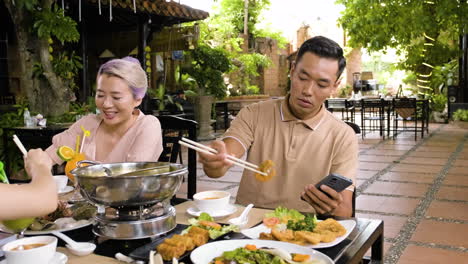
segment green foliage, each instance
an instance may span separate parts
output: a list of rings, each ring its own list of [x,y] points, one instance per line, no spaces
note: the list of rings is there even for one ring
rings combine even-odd
[[[218,5],[208,19],[198,23],[200,28],[200,36],[199,41],[206,45],[223,49],[233,65],[229,73],[229,81],[232,87],[231,94],[250,94],[259,92],[259,88],[251,83],[251,79],[259,75],[259,68],[264,67],[268,67],[271,63],[270,59],[260,53],[251,52],[244,54],[242,50],[243,39],[238,36],[243,33],[244,21],[244,0],[220,0]],[[277,40],[279,47],[284,47],[287,41],[279,32],[267,27],[265,28],[260,28],[258,23],[261,19],[261,14],[263,10],[267,9],[270,4],[270,0],[259,0],[255,1],[249,1],[249,8],[248,31],[250,38],[261,37],[271,38]]]
[[[373,0],[337,0],[337,4],[343,4],[345,8],[339,21],[350,38],[349,44],[354,47],[363,47],[371,51],[376,51],[388,48],[394,48],[406,57],[399,64],[400,68],[418,72],[425,70],[420,68],[423,61],[431,65],[440,65],[458,56],[458,40],[460,33],[468,28],[468,3],[464,1],[445,0],[431,1],[435,4],[428,4],[424,1],[388,0],[377,1]],[[424,46],[425,42],[431,43],[423,34],[435,39],[434,46]]]
[[[445,109],[447,102],[447,97],[443,94],[433,94],[430,99],[430,103],[432,111],[439,112],[443,112]]]
[[[459,109],[453,113],[453,119],[456,121],[467,121],[468,123],[468,109]]]
[[[430,87],[434,89],[434,93],[440,93],[442,89],[448,85],[456,85],[458,82],[458,60],[452,60],[452,61],[442,65],[443,66],[437,66],[434,68],[433,73],[430,79]]]
[[[244,0],[221,0],[220,5],[221,9],[226,20],[227,20],[233,25],[235,32],[239,33],[243,33],[244,29]],[[261,14],[262,10],[266,9],[270,4],[270,0],[257,0],[255,1],[249,1],[248,10],[248,33],[252,35],[255,30]]]
[[[64,52],[60,52],[56,58],[52,60],[52,64],[54,72],[67,83],[72,90],[76,90],[78,88],[76,84],[75,79],[78,75],[80,69],[82,69],[81,57],[76,55],[74,51],[71,52],[65,51]],[[33,74],[35,78],[41,78],[45,79],[43,68],[41,63],[38,62],[33,65]]]
[[[223,74],[230,70],[231,66],[231,62],[229,60],[225,51],[221,48],[213,48],[203,44],[190,52],[190,55],[193,60],[191,66],[182,69],[182,72],[191,76],[196,82],[198,86],[198,95],[212,95],[218,98],[223,98],[226,94],[226,84],[224,83]]]
[[[341,89],[338,90],[338,97],[342,98],[346,98],[350,96],[353,89],[352,86],[348,85],[345,85],[347,86],[341,88]]]
[[[38,36],[43,39],[48,39],[52,36],[56,37],[62,44],[65,42],[77,42],[79,39],[79,33],[76,28],[77,24],[71,17],[64,16],[61,7],[60,9],[55,3],[51,9],[42,9],[39,11],[34,12],[35,22],[33,26],[37,31]]]

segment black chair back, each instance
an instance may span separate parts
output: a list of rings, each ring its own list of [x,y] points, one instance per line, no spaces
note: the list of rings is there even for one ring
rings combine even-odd
[[[167,115],[169,116],[158,116],[159,122],[160,120],[163,136],[163,152],[160,157],[159,161],[172,162],[177,162],[179,156],[181,164],[183,161],[180,145],[178,142],[182,136],[186,137],[194,141],[197,141],[196,135],[197,125],[196,121],[174,116]],[[196,161],[196,151],[189,149],[188,152],[187,165],[188,169],[187,190],[187,198],[191,200],[196,192]]]

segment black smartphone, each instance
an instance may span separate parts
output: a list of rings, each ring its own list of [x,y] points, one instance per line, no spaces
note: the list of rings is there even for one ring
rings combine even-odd
[[[341,192],[351,185],[353,183],[351,179],[345,177],[338,174],[332,173],[327,176],[327,177],[323,178],[320,182],[315,185],[317,189],[321,190],[320,185],[325,185],[331,188],[337,192]]]

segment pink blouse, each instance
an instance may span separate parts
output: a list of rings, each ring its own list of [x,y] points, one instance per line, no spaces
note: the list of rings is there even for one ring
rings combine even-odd
[[[160,123],[156,117],[149,115],[144,115],[141,111],[136,121],[114,147],[107,157],[103,160],[96,160],[96,132],[102,120],[101,115],[89,114],[73,124],[70,128],[63,132],[54,136],[52,140],[53,144],[47,148],[46,152],[57,165],[63,163],[56,153],[57,149],[61,146],[66,145],[75,150],[76,138],[79,134],[82,141],[83,132],[80,127],[82,126],[91,132],[90,137],[86,137],[84,142],[82,151],[86,156],[87,159],[104,163],[125,162],[157,161],[163,149],[162,144],[162,133]]]

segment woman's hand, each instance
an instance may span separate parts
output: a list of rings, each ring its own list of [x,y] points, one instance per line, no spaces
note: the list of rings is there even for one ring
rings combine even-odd
[[[325,185],[320,186],[321,190],[317,189],[314,185],[310,184],[310,185],[305,186],[304,191],[301,196],[301,198],[312,206],[318,214],[329,214],[334,215],[335,211],[342,205],[344,200],[342,194],[337,192],[331,188]]]
[[[52,166],[52,162],[48,154],[41,149],[33,149],[29,150],[27,155],[24,159],[25,164],[25,168],[29,176],[30,175],[33,179],[37,173],[35,173],[38,169],[39,168],[43,168],[50,171]]]

